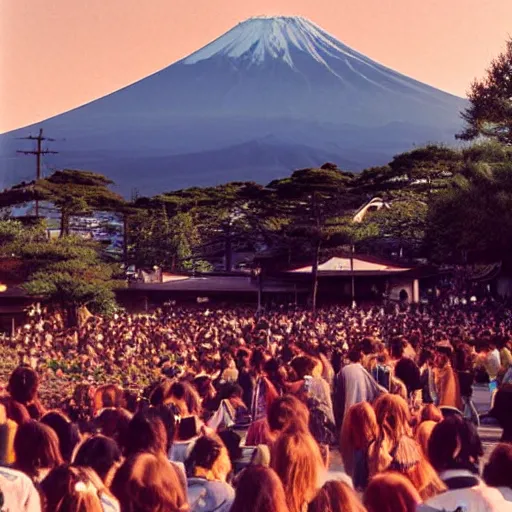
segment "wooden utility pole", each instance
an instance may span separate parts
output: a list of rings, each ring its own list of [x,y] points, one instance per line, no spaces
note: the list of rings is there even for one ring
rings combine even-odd
[[[41,128],[37,137],[31,136],[21,138],[20,140],[33,140],[37,141],[36,150],[30,151],[23,151],[19,150],[17,153],[28,155],[36,155],[36,181],[41,180],[41,156],[45,154],[57,154],[58,152],[46,149],[42,149],[42,141],[55,141],[55,139],[49,138],[43,136],[43,129]],[[36,217],[39,217],[39,201],[40,200],[36,199]]]

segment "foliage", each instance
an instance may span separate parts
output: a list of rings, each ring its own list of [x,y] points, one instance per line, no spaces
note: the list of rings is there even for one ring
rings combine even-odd
[[[71,314],[79,307],[86,306],[94,312],[111,313],[115,306],[114,287],[122,286],[124,282],[116,280],[118,268],[103,262],[97,244],[72,236],[64,237],[54,240],[48,240],[40,226],[27,228],[17,221],[0,221],[0,240],[2,240],[0,255],[19,258],[23,263],[23,271],[26,280],[23,286],[28,293],[42,298],[56,304]]]
[[[512,163],[467,162],[462,172],[454,179],[450,188],[438,195],[432,203],[427,217],[428,239],[432,258],[438,261],[454,261],[458,262],[510,260],[512,245],[512,172]]]
[[[126,204],[122,197],[107,188],[114,183],[101,174],[86,171],[70,170],[57,171],[47,178],[15,186],[0,193],[0,207],[4,208],[36,200],[43,200],[51,202],[61,213],[61,236],[68,236],[70,229],[70,218],[75,215],[89,214],[93,211],[121,211]]]
[[[465,128],[457,137],[462,140],[473,140],[482,136],[508,145],[512,143],[512,38],[506,42],[506,50],[492,61],[483,79],[475,80],[471,85],[468,96],[470,104],[461,115],[466,124]]]

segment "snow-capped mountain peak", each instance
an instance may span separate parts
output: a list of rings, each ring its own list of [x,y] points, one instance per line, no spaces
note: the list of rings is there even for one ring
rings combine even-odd
[[[263,63],[266,58],[274,58],[284,60],[289,66],[294,67],[293,56],[294,51],[307,53],[320,63],[326,66],[325,57],[349,57],[361,60],[367,59],[343,44],[312,22],[302,17],[294,16],[257,16],[240,23],[228,32],[219,38],[182,61],[185,64],[194,64],[211,58],[215,56],[222,56],[234,59],[244,59],[255,65]]]

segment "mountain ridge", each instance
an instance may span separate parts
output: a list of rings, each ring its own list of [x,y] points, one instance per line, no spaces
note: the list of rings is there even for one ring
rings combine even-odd
[[[28,130],[42,127],[50,137],[67,139],[51,147],[70,155],[64,166],[80,168],[92,161],[101,161],[103,169],[114,169],[121,158],[151,159],[156,155],[170,159],[168,171],[158,168],[170,186],[181,171],[173,166],[178,155],[195,155],[217,150],[226,155],[225,181],[237,180],[236,167],[242,174],[251,167],[233,147],[271,135],[286,155],[290,147],[305,148],[313,156],[327,152],[340,162],[353,163],[355,171],[370,165],[384,164],[396,153],[426,142],[453,142],[453,134],[460,128],[459,112],[465,104],[464,100],[407,77],[382,65],[355,51],[304,17],[279,17],[247,19],[201,49],[149,76],[115,92],[47,120],[0,136],[3,186],[8,186],[31,163],[13,158],[13,148],[20,149],[15,137],[26,135]],[[152,173],[144,172],[137,176],[130,172],[131,186],[149,190],[154,188],[146,177]],[[191,185],[209,185],[207,176],[192,173],[187,174]],[[49,156],[45,160],[50,165],[63,165],[61,156]],[[270,164],[260,174],[266,176],[275,169]]]

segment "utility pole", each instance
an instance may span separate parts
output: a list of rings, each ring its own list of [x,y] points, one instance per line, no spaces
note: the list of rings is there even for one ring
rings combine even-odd
[[[41,156],[47,154],[57,154],[58,152],[46,149],[42,149],[42,141],[55,141],[55,139],[49,138],[43,136],[43,129],[41,128],[37,137],[31,136],[21,138],[20,140],[33,140],[37,141],[36,150],[30,151],[23,151],[19,150],[17,153],[28,155],[36,155],[36,181],[41,180]],[[36,217],[39,217],[39,201],[40,200],[36,199]]]

